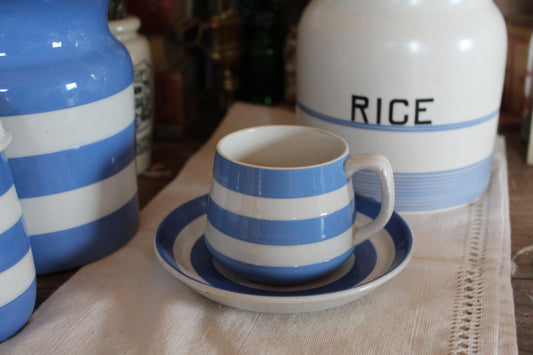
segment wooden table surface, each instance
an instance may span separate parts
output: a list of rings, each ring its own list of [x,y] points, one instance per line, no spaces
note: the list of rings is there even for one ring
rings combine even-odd
[[[512,250],[511,255],[513,261],[516,266],[512,275],[519,350],[521,354],[533,354],[533,166],[525,165],[525,146],[520,140],[518,126],[512,126],[501,130],[506,139],[509,179]],[[167,141],[155,140],[153,150],[152,173],[139,176],[139,195],[141,208],[145,206],[153,197],[177,175],[186,161],[204,142],[207,135],[196,137],[183,137],[174,141]],[[74,274],[77,270],[69,271],[38,277],[37,307],[48,298],[51,294]]]

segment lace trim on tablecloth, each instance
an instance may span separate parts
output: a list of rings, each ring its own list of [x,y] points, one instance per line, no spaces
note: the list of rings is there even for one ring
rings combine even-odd
[[[488,204],[488,199],[485,195],[472,206],[469,230],[466,236],[466,243],[462,258],[462,263],[457,275],[456,295],[454,301],[452,328],[449,340],[449,343],[452,354],[464,355],[479,352],[479,337],[482,309],[482,299],[484,291],[483,266],[485,258],[486,236],[486,220]]]

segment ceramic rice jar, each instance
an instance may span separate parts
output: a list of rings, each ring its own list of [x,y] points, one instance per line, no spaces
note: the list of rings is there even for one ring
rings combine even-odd
[[[506,58],[506,30],[502,15],[491,0],[313,0],[305,10],[299,25],[297,51],[297,86],[298,116],[302,124],[318,127],[339,134],[349,142],[352,153],[377,152],[389,158],[394,170],[396,190],[396,210],[409,212],[441,210],[461,206],[479,198],[487,188],[490,178],[492,155],[498,122]],[[378,180],[366,171],[354,176],[356,192],[379,199]]]

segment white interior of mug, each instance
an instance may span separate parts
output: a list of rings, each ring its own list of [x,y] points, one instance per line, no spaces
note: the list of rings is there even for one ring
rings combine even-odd
[[[218,143],[217,150],[224,157],[239,164],[271,168],[301,168],[327,164],[346,155],[349,149],[347,143],[341,138],[331,133],[318,129],[300,126],[280,126],[261,126],[235,132],[225,137]]]

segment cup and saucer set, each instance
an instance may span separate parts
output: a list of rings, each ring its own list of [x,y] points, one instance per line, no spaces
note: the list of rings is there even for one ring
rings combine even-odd
[[[317,311],[345,304],[368,294],[400,273],[408,263],[413,254],[413,234],[407,223],[394,210],[394,185],[392,168],[388,160],[380,154],[350,154],[347,142],[335,134],[313,127],[272,125],[251,128],[231,133],[218,142],[213,169],[213,180],[210,193],[183,204],[169,214],[160,224],[154,241],[155,253],[165,268],[178,279],[205,297],[226,305],[251,311],[285,313]],[[363,169],[376,174],[381,187],[381,202],[354,194],[352,175]]]
[[[489,186],[493,151],[497,130],[506,59],[506,35],[504,18],[491,0],[433,2],[349,0],[330,1],[314,0],[308,4],[299,20],[296,53],[296,115],[301,126],[265,126],[231,133],[218,143],[213,171],[213,183],[209,194],[178,207],[161,223],[155,238],[155,251],[163,265],[178,279],[205,296],[224,304],[255,311],[278,312],[300,312],[324,309],[347,303],[367,294],[397,275],[406,267],[413,254],[413,232],[398,213],[435,213],[468,205],[482,196]]]

